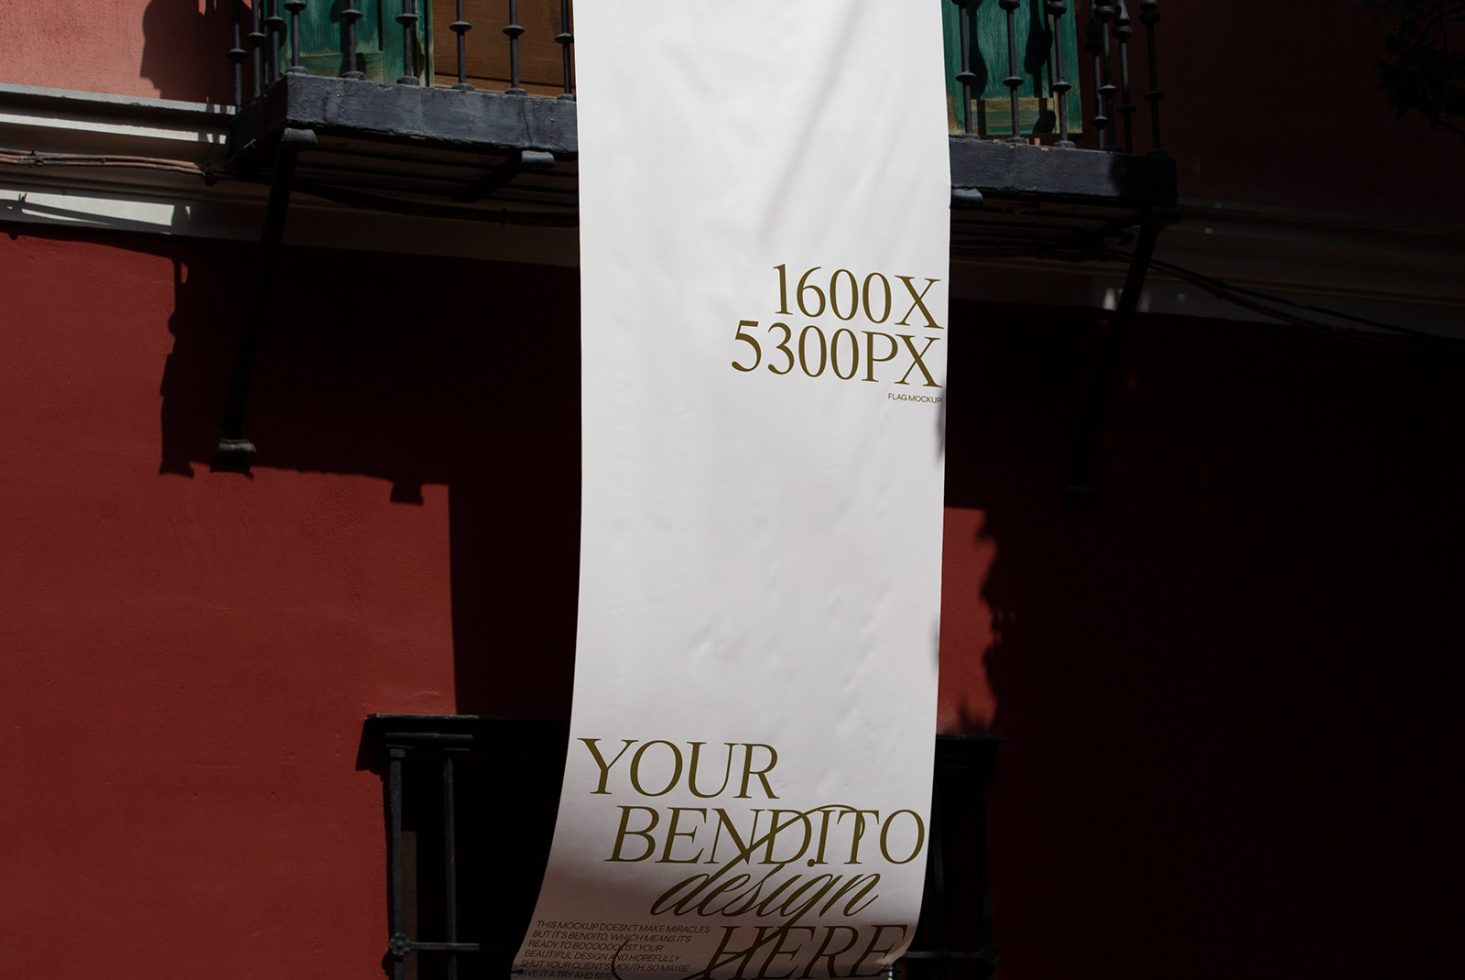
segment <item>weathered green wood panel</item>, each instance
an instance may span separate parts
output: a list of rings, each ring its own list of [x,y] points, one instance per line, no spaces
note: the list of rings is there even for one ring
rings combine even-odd
[[[965,8],[968,24],[968,37],[972,39],[971,68],[976,77],[971,103],[964,108],[962,87],[955,79],[962,65],[960,25],[963,9],[956,0],[942,0],[949,123],[952,135],[970,132],[984,136],[1011,136],[1009,91],[1003,81],[1008,75],[1006,13],[995,0],[977,0]],[[1061,36],[1055,37],[1042,0],[1025,0],[1014,13],[1014,33],[1016,44],[1016,73],[1025,80],[1019,90],[1019,134],[1045,136],[1057,132],[1056,107],[1050,93],[1054,75],[1055,46],[1061,43],[1064,78],[1073,86],[1066,101],[1070,133],[1080,133],[1082,122],[1079,49],[1073,4],[1061,23]]]
[[[356,8],[364,13],[357,23],[357,49],[356,70],[362,71],[368,80],[393,83],[404,74],[403,30],[395,18],[402,11],[402,0],[357,0]],[[340,15],[346,7],[345,0],[308,0],[308,6],[300,13],[301,64],[312,73],[337,76],[349,69],[346,60],[346,24]],[[432,0],[417,0],[416,8],[419,19],[415,29],[416,41],[417,77],[425,83],[432,77],[430,46],[422,39],[431,37]],[[289,52],[288,27],[283,51]],[[255,0],[266,4],[270,0]]]

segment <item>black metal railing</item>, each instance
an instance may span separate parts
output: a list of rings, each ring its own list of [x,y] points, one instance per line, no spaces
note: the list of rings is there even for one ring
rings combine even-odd
[[[565,759],[567,732],[563,724],[446,716],[377,715],[367,720],[364,743],[384,781],[387,819],[388,918],[387,973],[396,980],[507,975],[519,943],[528,928],[551,841]],[[1000,740],[992,737],[939,736],[936,741],[935,773],[924,903],[911,950],[894,970],[895,980],[990,980],[997,960],[993,945],[987,851],[987,799]]]
[[[1066,60],[1064,38],[1080,24],[1091,77],[1086,133],[1092,148],[1115,152],[1135,153],[1138,136],[1132,119],[1137,109],[1133,99],[1130,54],[1135,43],[1142,44],[1148,69],[1148,87],[1144,96],[1150,107],[1149,152],[1162,153],[1156,31],[1160,18],[1158,0],[1140,2],[1088,0],[996,0],[1003,15],[996,28],[1002,36],[977,43],[980,24],[993,31],[993,21],[978,19],[989,0],[942,0],[956,7],[954,35],[949,41],[957,55],[952,78],[960,92],[957,135],[976,138],[990,136],[986,129],[1001,127],[1010,143],[1043,143],[1065,149],[1078,146],[1070,113],[1070,96],[1084,67]],[[985,127],[975,106],[982,100],[981,79],[998,75],[1008,91],[1006,120]],[[1048,111],[1040,115],[1042,126],[1025,123],[1020,108],[1019,92],[1035,74]],[[1144,36],[1137,40],[1131,6],[1137,6]],[[1033,51],[1039,51],[1038,65],[1033,63]]]
[[[954,135],[1073,148],[1080,145],[1112,152],[1162,151],[1156,34],[1160,16],[1158,0],[928,0],[948,4],[949,80],[961,106],[954,114]],[[574,99],[573,6],[570,0],[497,0],[506,58],[505,78],[493,83],[470,70],[470,33],[475,27],[466,14],[464,0],[455,0],[452,20],[436,52],[430,30],[431,0],[235,0],[232,40],[226,55],[232,63],[235,105],[260,95],[285,74],[312,71],[363,80],[362,19],[379,26],[373,40],[401,70],[394,81],[406,85],[437,85],[460,90],[495,89],[511,94]],[[558,79],[527,88],[523,76],[522,45],[532,42],[540,49],[558,49]],[[1137,73],[1131,70],[1131,55],[1137,53],[1146,75],[1141,99],[1149,105],[1147,133],[1138,124]],[[1025,116],[1020,91],[1029,91],[1043,107],[1035,122]],[[986,79],[1007,90],[1003,100],[983,99]],[[534,7],[537,30],[524,25],[520,6]],[[1081,48],[1064,49],[1075,32],[1082,36]],[[1086,91],[1080,120],[1074,118],[1081,88]],[[389,37],[388,24],[398,25],[400,38]],[[438,68],[427,69],[435,55]],[[1005,113],[993,107],[1005,101]]]
[[[464,0],[455,0],[453,19],[446,27],[453,36],[452,51],[434,52],[429,24],[431,0],[234,0],[232,42],[226,54],[232,64],[233,100],[236,107],[261,95],[285,74],[309,71],[365,80],[362,19],[379,27],[378,45],[401,70],[394,82],[405,85],[435,85],[426,65],[433,53],[453,62],[450,88],[467,91],[485,87],[470,82],[469,35],[476,25],[467,16]],[[573,14],[571,0],[527,0],[556,15],[553,33],[539,40],[559,47],[560,77],[555,83],[555,98],[574,99]],[[521,79],[521,45],[529,29],[520,23],[520,0],[501,0],[503,13],[500,28],[507,46],[507,94],[529,95]],[[325,61],[340,66],[331,72],[308,63]],[[388,23],[394,23],[399,37],[388,37]]]

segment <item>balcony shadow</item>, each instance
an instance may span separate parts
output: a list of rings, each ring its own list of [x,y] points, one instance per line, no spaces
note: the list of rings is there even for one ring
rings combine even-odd
[[[1465,356],[1353,343],[1290,328],[1187,320],[1141,320],[1103,452],[1099,502],[1089,513],[1064,509],[1067,450],[1101,325],[1066,314],[970,307],[953,312],[947,505],[979,514],[978,536],[997,556],[961,602],[990,606],[992,626],[980,639],[997,704],[991,727],[1010,738],[992,816],[997,944],[1013,975],[1222,979],[1236,975],[1237,961],[1214,950],[1243,950],[1247,977],[1360,976],[1379,961],[1404,974],[1430,975],[1450,954],[1444,915],[1465,801],[1453,773],[1465,732],[1458,706],[1465,689],[1458,648],[1465,617],[1465,506],[1462,500]],[[1370,894],[1369,928],[1339,944],[1338,929]],[[1108,955],[1116,938],[1145,953],[1138,959]]]
[[[232,68],[227,56],[233,42],[234,0],[150,0],[142,15],[144,45],[138,70],[140,77],[153,83],[160,98],[229,105],[232,101]],[[250,11],[243,8],[241,34],[248,34]]]
[[[454,670],[458,712],[513,717],[567,717],[572,676],[578,578],[579,425],[578,408],[578,280],[576,271],[392,254],[324,252],[286,248],[272,297],[254,379],[247,432],[260,448],[253,468],[367,476],[386,482],[381,491],[403,507],[421,505],[426,484],[447,487]],[[175,263],[174,345],[163,374],[161,473],[189,476],[213,463],[254,246],[212,244]]]

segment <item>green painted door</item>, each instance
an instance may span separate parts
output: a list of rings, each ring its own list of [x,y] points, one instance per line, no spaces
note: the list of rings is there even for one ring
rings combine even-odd
[[[963,10],[956,0],[942,0],[949,122],[952,135],[968,132],[989,137],[1012,136],[1009,91],[1003,81],[1008,75],[1007,14],[995,0],[976,0],[965,7],[969,38],[973,39],[970,61],[974,76],[971,103],[963,109],[963,90],[956,77],[961,70],[961,21]],[[1076,18],[1072,8],[1062,19],[1061,36],[1055,38],[1041,0],[1025,0],[1013,14],[1016,49],[1016,74],[1024,79],[1019,90],[1019,134],[1057,139],[1056,107],[1050,92],[1055,70],[1055,48],[1061,44],[1063,75],[1072,86],[1066,101],[1070,133],[1080,133],[1082,117]]]
[[[356,69],[363,72],[368,80],[392,83],[404,75],[403,30],[395,18],[401,11],[403,0],[356,0],[356,8],[363,12],[356,29],[357,52]],[[307,0],[308,6],[300,13],[301,63],[311,73],[336,76],[346,72],[346,24],[340,15],[346,7],[345,0]],[[432,76],[430,47],[422,39],[431,37],[432,0],[417,0],[416,7],[419,18],[415,32],[416,75],[425,85]],[[284,59],[287,65],[289,46],[287,29]],[[270,0],[255,0],[266,4]]]

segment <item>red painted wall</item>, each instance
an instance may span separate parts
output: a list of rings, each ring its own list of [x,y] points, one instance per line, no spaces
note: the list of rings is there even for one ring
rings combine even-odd
[[[1191,197],[1239,201],[1278,207],[1366,214],[1397,221],[1422,220],[1440,224],[1465,222],[1465,138],[1432,129],[1415,113],[1400,120],[1378,88],[1376,64],[1384,55],[1381,29],[1362,0],[1328,3],[1278,3],[1273,0],[1232,0],[1224,2],[1162,2],[1159,47],[1165,143],[1178,165],[1181,194]],[[1136,61],[1137,81],[1146,78]]]
[[[568,392],[540,386],[529,411],[501,377],[527,353],[514,341],[528,321],[492,316],[487,298],[527,286],[539,309],[563,327],[577,314],[553,296],[573,275],[443,263],[438,274],[393,258],[294,253],[262,355],[254,433],[271,461],[247,477],[208,470],[251,249],[231,245],[121,236],[74,238],[15,231],[0,239],[3,350],[0,366],[0,650],[5,651],[0,706],[7,736],[0,758],[0,943],[4,976],[362,977],[375,974],[386,939],[381,780],[356,766],[363,719],[371,711],[553,713],[567,704],[574,601],[575,470],[516,458],[544,426],[574,423],[573,366],[554,368]],[[537,551],[514,506],[537,498],[553,510],[561,547]],[[406,285],[443,294],[450,282],[484,289],[476,306],[425,302]],[[579,448],[571,435],[535,451],[574,461]],[[355,282],[355,300],[337,304],[327,282]],[[575,335],[562,329],[537,352],[556,355]],[[553,598],[511,608],[541,588]]]
[[[8,56],[0,62],[0,82],[25,85],[224,104],[232,98],[231,68],[225,54],[231,45],[234,0],[12,0],[0,5],[0,35]]]
[[[0,360],[0,623],[6,751],[0,754],[0,943],[16,976],[126,975],[143,943],[166,944],[147,975],[374,976],[385,944],[383,818],[379,776],[357,768],[361,722],[374,710],[564,716],[573,661],[578,477],[574,272],[353,253],[288,251],[260,358],[251,431],[262,451],[252,477],[208,470],[248,266],[247,246],[116,235],[77,237],[15,229],[0,241],[4,358]],[[1096,508],[1066,509],[1061,492],[1098,328],[1078,314],[968,306],[953,311],[941,727],[1007,735],[991,815],[997,926],[1005,979],[1231,977],[1291,978],[1318,974],[1440,976],[1453,955],[1448,913],[1460,862],[1461,590],[1465,585],[1461,387],[1465,371],[1459,352],[1363,345],[1280,327],[1151,318],[1140,325],[1101,464]]]

